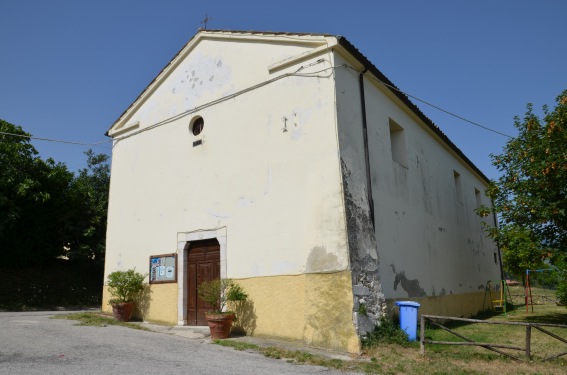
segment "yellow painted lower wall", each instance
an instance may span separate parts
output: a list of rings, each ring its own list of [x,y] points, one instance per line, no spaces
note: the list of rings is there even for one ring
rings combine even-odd
[[[307,281],[306,296],[306,321],[304,335],[305,342],[311,345],[322,347],[327,347],[345,350],[352,353],[358,353],[360,349],[360,341],[355,329],[353,319],[353,303],[351,271],[332,274],[309,274],[305,276]]]
[[[236,326],[243,328],[248,335],[270,337],[304,342],[312,346],[356,353],[360,351],[360,343],[353,324],[353,308],[351,276],[349,271],[328,274],[309,274],[290,276],[261,277],[235,280],[249,294],[249,300],[237,315],[240,319]]]
[[[132,317],[150,322],[154,322],[177,325],[178,283],[165,283],[163,284],[146,284],[144,292],[141,299],[137,304]],[[103,296],[102,311],[108,313],[112,313],[112,307],[107,303],[110,298],[106,285],[103,289]]]
[[[353,324],[353,307],[351,275],[349,271],[335,273],[286,276],[263,277],[234,280],[245,290],[249,297],[244,304],[230,307],[236,311],[238,319],[234,328],[252,336],[269,337],[302,342],[312,346],[354,353],[360,352],[360,341]],[[146,321],[177,325],[178,284],[174,283],[147,285],[142,299],[135,309],[134,317]],[[473,316],[491,304],[487,296],[486,302],[484,290],[478,292],[429,297],[398,299],[421,303],[419,314],[424,314],[461,317]],[[108,301],[110,297],[106,285],[103,289],[103,300],[102,311],[109,313],[113,313]],[[389,299],[387,303],[390,312],[396,313],[395,300]]]
[[[349,271],[335,273],[286,276],[263,277],[235,280],[245,291],[249,297],[245,303],[237,306],[231,306],[237,313],[238,320],[235,324],[235,329],[245,331],[247,335],[276,338],[303,342],[311,346],[355,353],[360,352],[360,342],[353,323],[353,305],[351,275]],[[142,320],[177,325],[177,315],[178,287],[176,283],[147,285],[142,299],[134,311],[134,317]],[[103,311],[111,314],[112,308],[108,304],[109,294],[105,286],[103,292]]]
[[[469,293],[444,295],[442,296],[398,299],[400,301],[412,301],[420,303],[419,314],[434,315],[457,317],[468,317],[473,316],[482,311],[484,305],[486,309],[490,307],[490,302],[488,295],[485,302],[485,291],[482,291]],[[397,309],[394,303],[396,300],[390,299],[386,301],[390,311],[396,313]]]

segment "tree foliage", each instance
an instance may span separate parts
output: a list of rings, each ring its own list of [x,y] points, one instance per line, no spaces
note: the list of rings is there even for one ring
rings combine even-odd
[[[65,256],[85,259],[91,261],[102,261],[104,253],[104,235],[106,227],[106,215],[108,198],[109,172],[106,155],[97,155],[89,150],[87,156],[88,167],[80,171],[76,177],[63,163],[56,163],[53,159],[42,160],[29,140],[29,135],[20,127],[0,120],[0,254],[12,264],[40,264],[60,256]],[[21,135],[15,136],[1,133]]]
[[[29,143],[29,139],[24,137],[30,136],[19,127],[0,120],[0,132],[20,135],[23,137],[16,137],[0,134],[0,169],[2,172],[0,175],[0,238],[6,237],[8,231],[12,229],[14,225],[21,216],[23,209],[22,205],[25,200],[43,201],[46,197],[39,188],[39,181],[34,177],[41,161],[37,156],[37,152],[33,146]]]
[[[108,156],[104,154],[95,154],[91,149],[85,153],[87,157],[87,168],[81,169],[72,182],[71,191],[71,198],[74,202],[73,209],[75,227],[69,238],[67,257],[77,259],[90,260],[102,264],[104,259],[107,218],[108,197],[110,180],[110,168],[108,162]]]
[[[547,258],[547,254],[543,249],[540,242],[528,228],[511,224],[502,226],[499,231],[499,240],[502,245],[503,255],[503,261],[507,271],[514,275],[523,279],[527,269],[537,269],[546,268],[544,262]]]
[[[543,118],[539,118],[534,112],[532,104],[528,104],[526,113],[522,119],[516,116],[514,124],[518,131],[518,135],[507,142],[501,155],[491,155],[493,163],[503,175],[497,180],[492,182],[487,190],[487,195],[493,202],[493,207],[483,207],[478,211],[483,217],[493,212],[499,217],[499,228],[489,229],[489,234],[498,241],[503,248],[505,257],[517,271],[539,264],[545,259],[561,261],[567,254],[567,90],[556,98],[556,106],[551,112],[546,105],[543,109]]]

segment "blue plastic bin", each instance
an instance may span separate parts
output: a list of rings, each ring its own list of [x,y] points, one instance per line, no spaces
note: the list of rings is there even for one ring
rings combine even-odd
[[[408,336],[409,341],[415,341],[417,336],[418,311],[420,304],[416,302],[406,301],[398,301],[394,303],[399,307],[400,315],[400,328],[405,331]]]

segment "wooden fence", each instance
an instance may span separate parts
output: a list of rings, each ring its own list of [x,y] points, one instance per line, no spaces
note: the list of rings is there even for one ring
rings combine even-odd
[[[531,334],[532,328],[536,329],[566,344],[567,340],[541,327],[552,327],[567,328],[567,325],[540,323],[504,322],[486,321],[482,320],[430,315],[421,315],[420,336],[420,348],[422,356],[425,352],[425,344],[457,345],[472,346],[478,346],[498,353],[518,361],[524,361],[519,357],[514,356],[499,349],[505,349],[521,351],[525,352],[525,356],[528,361],[531,357]],[[493,324],[517,326],[524,326],[526,334],[525,343],[525,347],[522,347],[491,343],[482,343],[476,342],[448,328],[437,321],[459,321],[484,324]],[[435,341],[425,339],[425,323],[426,321],[433,325],[438,327],[464,340],[459,342],[443,341]],[[560,357],[567,354],[567,350],[556,354],[552,355],[543,359],[545,361]]]

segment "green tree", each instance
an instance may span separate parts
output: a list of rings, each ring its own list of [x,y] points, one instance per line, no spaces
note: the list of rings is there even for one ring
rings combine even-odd
[[[79,171],[76,176],[62,163],[56,163],[53,159],[41,160],[37,151],[30,142],[29,135],[20,127],[0,119],[0,253],[13,264],[40,264],[63,255],[73,259],[81,259],[101,266],[104,260],[106,224],[110,171],[107,154],[96,154],[91,149],[85,153],[87,157],[87,167]]]
[[[503,262],[507,271],[519,278],[525,281],[525,277],[526,269],[537,269],[546,268],[543,262],[547,259],[547,254],[539,241],[528,228],[510,224],[501,227],[498,234],[498,238],[503,255]]]
[[[30,143],[28,138],[29,134],[24,132],[22,128],[9,123],[0,119],[0,172],[0,216],[0,238],[5,237],[14,224],[21,215],[22,211],[21,202],[25,199],[30,199],[38,201],[44,200],[45,196],[39,188],[39,183],[34,177],[34,172],[40,162],[36,150]],[[8,133],[22,136],[20,138],[2,133]]]
[[[87,168],[81,169],[72,182],[71,193],[71,199],[74,203],[73,211],[75,227],[69,240],[67,256],[71,259],[80,259],[95,262],[102,267],[104,260],[108,201],[110,178],[110,167],[108,163],[108,155],[102,154],[95,154],[91,149],[84,153],[87,157]]]
[[[545,259],[558,264],[563,263],[567,255],[567,91],[563,91],[556,99],[556,107],[551,112],[546,105],[543,109],[543,119],[534,113],[532,104],[527,104],[527,111],[523,119],[516,117],[514,122],[519,134],[507,142],[502,154],[491,156],[493,164],[503,174],[498,180],[492,181],[487,190],[487,195],[493,202],[492,207],[483,206],[477,211],[482,217],[494,213],[498,216],[499,228],[487,228],[489,234],[500,243],[509,269],[516,273],[523,269],[540,266]]]
[[[0,251],[5,259],[10,259],[11,264],[38,264],[62,254],[68,227],[67,218],[67,195],[70,190],[73,174],[61,163],[55,163],[52,159],[42,160],[37,151],[29,142],[29,134],[24,132],[21,128],[0,119],[0,197]],[[21,135],[15,136],[1,133]]]

